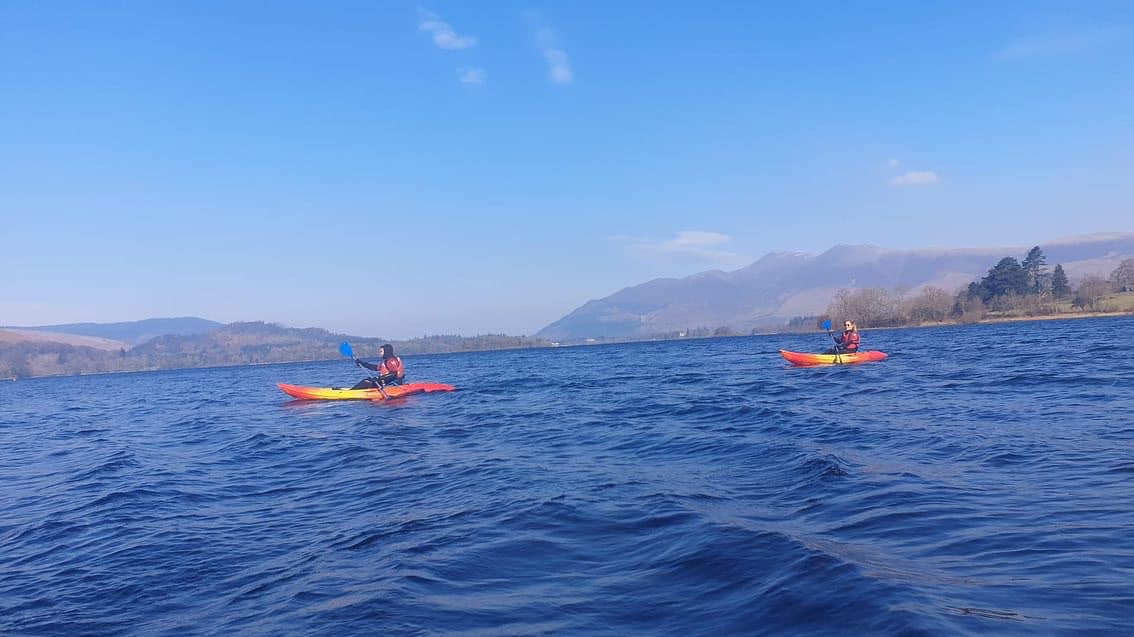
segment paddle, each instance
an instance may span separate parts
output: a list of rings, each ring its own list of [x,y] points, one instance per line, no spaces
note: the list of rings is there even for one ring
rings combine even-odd
[[[339,350],[342,355],[355,361],[357,366],[361,366],[355,358],[352,347],[349,343],[344,341],[340,345]],[[381,385],[375,382],[375,386],[380,391],[384,398],[388,399],[389,397],[381,386]]]
[[[838,342],[833,335],[831,329],[831,321],[828,319],[824,321],[823,326],[832,340],[834,344],[835,355],[836,359],[836,363],[842,363],[839,351],[839,346]]]

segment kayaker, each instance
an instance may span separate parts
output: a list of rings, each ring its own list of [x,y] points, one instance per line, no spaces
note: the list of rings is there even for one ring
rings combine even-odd
[[[389,384],[402,385],[405,380],[404,366],[400,357],[396,356],[392,345],[385,344],[380,347],[381,364],[375,365],[364,361],[358,358],[355,359],[356,365],[377,372],[379,376],[366,378],[362,380],[351,389],[380,388]]]
[[[839,336],[835,337],[836,344],[834,349],[825,353],[832,354],[855,353],[859,351],[860,341],[860,336],[854,321],[846,320],[844,324],[844,332]]]

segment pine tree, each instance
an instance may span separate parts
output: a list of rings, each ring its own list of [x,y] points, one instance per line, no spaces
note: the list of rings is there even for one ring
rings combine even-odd
[[[1068,297],[1071,291],[1067,277],[1060,263],[1055,266],[1052,276],[1051,287],[1053,296],[1058,299],[1063,299]]]
[[[980,282],[977,289],[981,292],[982,301],[987,302],[993,298],[1011,294],[1023,295],[1029,291],[1029,283],[1027,273],[1016,259],[1012,257],[1004,257],[988,273]],[[974,287],[970,285],[970,292]]]
[[[1028,283],[1031,291],[1038,294],[1045,291],[1047,281],[1046,258],[1039,246],[1034,246],[1027,254],[1021,265],[1028,277]]]

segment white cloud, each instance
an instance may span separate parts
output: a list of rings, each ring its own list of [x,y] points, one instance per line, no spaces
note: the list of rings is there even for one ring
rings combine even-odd
[[[901,167],[901,162],[897,159],[889,159],[887,163],[890,168],[897,169]]]
[[[917,186],[930,185],[938,183],[940,179],[936,172],[932,171],[909,171],[901,175],[893,177],[889,183],[894,186]]]
[[[539,48],[548,65],[549,79],[555,84],[570,84],[573,80],[574,76],[567,53],[559,46],[557,37],[551,29],[541,28],[536,32],[536,37]]]
[[[620,236],[609,237],[610,240],[630,243],[629,249],[632,253],[672,260],[694,261],[720,267],[740,267],[748,262],[746,258],[722,247],[733,239],[729,236],[721,233],[708,231],[679,231],[675,237],[667,240],[654,240],[636,237]]]
[[[1076,55],[1100,49],[1123,42],[1130,34],[1117,29],[1096,29],[1073,32],[1051,33],[1021,37],[1007,44],[996,53],[996,57],[1007,62],[1040,57],[1055,57]]]
[[[477,86],[482,85],[486,82],[486,73],[483,68],[475,67],[458,68],[458,78],[460,82],[464,84]]]
[[[463,49],[477,45],[477,38],[470,36],[458,36],[450,24],[441,20],[439,16],[433,13],[422,11],[422,20],[418,30],[431,32],[434,44],[441,49]]]

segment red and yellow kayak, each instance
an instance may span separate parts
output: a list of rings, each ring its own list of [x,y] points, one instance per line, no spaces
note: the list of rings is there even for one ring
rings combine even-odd
[[[455,387],[451,385],[431,382],[418,382],[402,385],[392,385],[384,388],[385,395],[377,388],[363,389],[351,389],[308,387],[282,383],[278,383],[279,388],[288,395],[301,400],[379,400],[398,398],[422,392],[446,392],[455,391]]]
[[[889,355],[880,351],[863,351],[846,354],[829,354],[801,353],[784,350],[780,350],[780,354],[788,361],[793,364],[799,366],[842,364],[849,364],[884,360]]]

